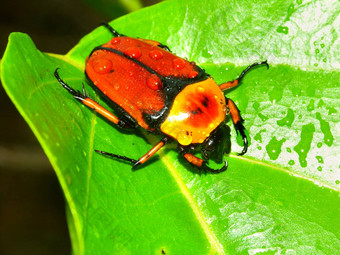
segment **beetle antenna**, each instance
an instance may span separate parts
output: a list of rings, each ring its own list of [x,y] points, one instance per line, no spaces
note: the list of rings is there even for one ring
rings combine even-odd
[[[115,158],[127,161],[134,164],[138,162],[138,161],[127,157],[111,153],[105,152],[106,151],[95,150],[95,153],[96,151],[99,155],[100,154],[113,158]]]
[[[105,27],[109,30],[110,30],[110,31],[115,37],[119,37],[122,35],[119,33],[114,29],[109,24],[105,22],[101,22],[103,23],[99,24]]]

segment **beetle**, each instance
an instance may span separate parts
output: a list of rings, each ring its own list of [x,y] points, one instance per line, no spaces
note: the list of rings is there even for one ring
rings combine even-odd
[[[110,102],[120,115],[118,117],[87,96],[83,84],[83,93],[72,88],[60,78],[58,67],[54,74],[59,83],[75,98],[107,119],[122,128],[142,128],[154,134],[162,136],[161,140],[144,155],[137,160],[124,156],[98,150],[94,150],[100,154],[132,163],[134,169],[144,163],[160,149],[167,144],[174,141],[178,143],[178,151],[189,163],[201,169],[217,173],[227,170],[227,160],[220,169],[214,169],[208,166],[209,158],[221,163],[226,150],[229,134],[226,124],[226,116],[230,115],[235,129],[242,137],[244,145],[240,155],[247,153],[248,141],[240,112],[235,103],[229,98],[225,97],[223,91],[237,86],[249,71],[258,66],[265,65],[269,68],[267,61],[254,63],[246,68],[237,79],[218,85],[209,74],[195,63],[179,57],[172,53],[168,47],[156,41],[130,37],[120,34],[108,24],[102,24],[112,33],[113,37],[109,42],[94,48],[86,60],[85,75],[105,99]],[[200,149],[203,159],[192,154],[196,149]]]

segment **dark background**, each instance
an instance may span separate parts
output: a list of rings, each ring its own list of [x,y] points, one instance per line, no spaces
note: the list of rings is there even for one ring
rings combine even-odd
[[[70,254],[71,247],[65,214],[65,207],[64,198],[55,173],[37,140],[28,126],[9,99],[2,86],[0,86],[0,193],[0,254],[4,255],[21,254]],[[66,53],[85,35],[90,32],[103,21],[109,21],[128,12],[125,8],[116,7],[112,13],[106,9],[105,13],[98,10],[90,0],[51,0],[47,1],[31,0],[20,0],[16,1],[5,1],[2,5],[0,11],[0,57],[2,57],[6,47],[8,35],[12,32],[23,32],[29,34],[40,51],[62,54]],[[156,1],[143,1],[143,6],[152,5]],[[106,2],[118,3],[114,0],[106,0]]]

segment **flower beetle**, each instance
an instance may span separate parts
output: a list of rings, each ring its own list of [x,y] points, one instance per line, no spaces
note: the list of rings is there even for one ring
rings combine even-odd
[[[211,157],[221,162],[226,150],[226,144],[229,138],[225,120],[229,113],[236,130],[243,138],[244,146],[240,156],[246,153],[248,145],[247,138],[244,131],[243,120],[237,107],[232,100],[224,96],[223,90],[229,89],[237,86],[248,71],[257,66],[264,65],[269,67],[266,61],[252,64],[243,71],[237,79],[217,85],[211,76],[193,62],[188,61],[173,54],[167,46],[155,41],[128,37],[119,33],[108,24],[104,24],[114,36],[109,42],[94,48],[86,60],[85,74],[95,87],[100,91],[102,96],[112,103],[119,113],[119,118],[96,102],[86,96],[84,89],[82,93],[73,89],[60,78],[57,67],[54,74],[59,82],[74,98],[122,128],[142,128],[152,133],[162,136],[161,140],[143,156],[137,160],[124,156],[97,150],[95,152],[111,157],[125,160],[133,164],[134,168],[144,163],[166,144],[173,141],[177,141],[180,154],[191,164],[199,168],[217,173],[226,170],[227,162],[219,169],[213,169],[206,164]],[[204,160],[192,154],[194,149],[200,149]]]

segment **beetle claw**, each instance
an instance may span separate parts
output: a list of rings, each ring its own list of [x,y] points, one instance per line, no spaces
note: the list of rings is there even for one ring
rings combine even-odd
[[[228,163],[229,162],[225,161],[225,165],[219,169],[214,169],[207,166],[206,163],[203,163],[202,165],[203,169],[212,173],[220,173],[225,171],[226,169],[227,171]]]

